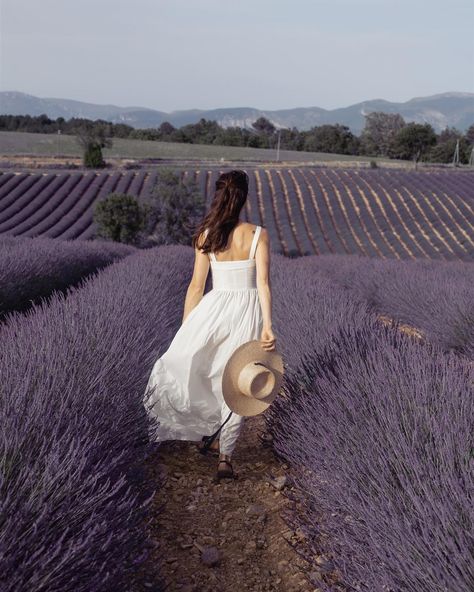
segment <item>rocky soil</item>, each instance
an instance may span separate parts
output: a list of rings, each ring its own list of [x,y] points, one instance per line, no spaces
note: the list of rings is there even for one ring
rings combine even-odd
[[[304,558],[305,537],[301,531],[292,529],[289,514],[290,507],[300,503],[292,485],[291,472],[288,466],[278,460],[273,452],[265,430],[263,414],[246,419],[232,458],[234,469],[238,476],[235,480],[225,479],[215,483],[214,478],[217,467],[217,457],[199,453],[196,443],[175,441],[159,443],[147,463],[147,475],[156,485],[149,533],[155,545],[148,559],[140,568],[133,583],[133,592],[157,591],[205,592],[247,591],[316,592],[318,588],[310,584],[306,574],[312,570],[312,581],[320,579],[327,564],[322,557],[313,558],[321,567],[321,573],[316,573]]]
[[[148,529],[153,548],[146,562],[141,565],[128,592],[228,592],[319,592],[319,588],[309,582],[330,582],[339,589],[330,559],[322,555],[313,556],[302,531],[292,526],[291,513],[304,503],[304,495],[293,487],[292,469],[275,455],[265,426],[264,415],[246,418],[232,460],[237,479],[216,481],[217,456],[200,454],[195,442],[170,441],[157,444],[155,452],[148,459],[145,469],[151,489],[156,489]],[[402,323],[397,328],[417,339],[424,340],[423,332]],[[377,315],[382,323],[394,325],[393,319],[384,315]]]

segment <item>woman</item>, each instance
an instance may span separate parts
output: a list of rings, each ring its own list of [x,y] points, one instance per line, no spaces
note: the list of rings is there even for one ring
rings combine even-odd
[[[210,209],[192,237],[192,244],[195,249],[194,271],[185,297],[183,322],[166,352],[154,363],[145,394],[150,396],[149,412],[161,422],[154,437],[158,440],[198,440],[204,435],[213,433],[229,416],[231,410],[224,401],[221,388],[222,374],[227,361],[236,348],[247,341],[259,339],[264,350],[274,350],[276,341],[272,328],[270,279],[269,275],[270,253],[268,232],[265,228],[241,221],[239,217],[248,195],[248,176],[244,171],[234,170],[220,175],[216,182],[215,193]],[[219,450],[218,477],[234,477],[231,457],[244,420],[243,416],[232,413],[221,429],[220,439],[215,441],[214,450]],[[203,295],[209,267],[212,273],[213,289]]]

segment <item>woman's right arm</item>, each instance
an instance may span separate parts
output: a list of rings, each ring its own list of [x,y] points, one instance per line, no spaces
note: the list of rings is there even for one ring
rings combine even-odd
[[[263,349],[270,351],[275,349],[276,339],[272,329],[272,315],[271,313],[272,303],[270,277],[270,249],[268,231],[262,226],[255,254],[257,275],[256,276],[257,287],[262,314],[263,322],[262,330],[260,339]]]

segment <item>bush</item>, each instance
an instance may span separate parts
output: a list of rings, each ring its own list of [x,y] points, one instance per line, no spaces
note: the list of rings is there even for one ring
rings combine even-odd
[[[0,327],[0,513],[0,589],[4,592],[31,591],[40,592],[112,592],[131,589],[126,583],[146,556],[148,505],[152,493],[143,478],[143,463],[150,449],[149,437],[157,423],[145,412],[142,399],[154,361],[167,347],[180,322],[187,278],[192,267],[192,252],[181,247],[167,247],[157,250],[142,251],[112,265],[66,297],[55,293],[48,306],[39,306],[24,315],[13,315],[8,324]]]
[[[31,304],[51,295],[56,290],[63,291],[116,260],[125,257],[134,251],[133,247],[97,241],[62,241],[57,239],[17,237],[0,236],[0,321],[8,312],[26,310]]]
[[[100,144],[96,143],[89,143],[85,149],[83,159],[84,166],[90,168],[104,168],[106,165],[104,158],[103,160],[102,150]]]
[[[121,194],[113,193],[108,195],[105,199],[96,202],[93,217],[98,228],[97,235],[104,238],[123,243],[132,244],[137,244],[139,240],[140,232],[145,226],[146,218],[146,209],[140,205],[136,198],[127,194]]]
[[[309,273],[307,262],[299,260],[282,270],[279,258],[275,256],[274,323],[286,369],[283,390],[265,417],[276,452],[290,464],[290,476],[301,500],[289,518],[292,528],[299,528],[307,539],[308,558],[319,575],[312,583],[322,590],[352,589],[371,592],[467,592],[472,589],[472,507],[473,475],[470,465],[473,447],[474,400],[472,394],[473,368],[465,360],[429,344],[423,345],[394,328],[383,326],[359,301],[315,273]],[[326,572],[321,576],[321,562]]]
[[[204,197],[195,183],[185,183],[178,173],[168,168],[160,168],[155,182],[146,201],[147,213],[146,235],[147,235],[145,246],[153,245],[176,244],[191,245],[191,236],[195,228],[204,215],[205,205]]]

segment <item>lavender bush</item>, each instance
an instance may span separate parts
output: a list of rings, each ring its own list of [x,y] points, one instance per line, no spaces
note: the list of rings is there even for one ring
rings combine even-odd
[[[316,274],[309,274],[302,261],[293,263],[274,283],[275,328],[286,363],[284,389],[265,417],[277,452],[293,466],[297,490],[304,492],[305,510],[292,517],[294,521],[308,536],[312,553],[309,560],[323,553],[330,555],[339,584],[314,578],[314,585],[326,590],[363,590],[375,592],[468,592],[474,587],[473,533],[473,491],[472,452],[474,444],[473,366],[453,353],[445,354],[435,345],[423,345],[399,331],[381,325],[374,315],[363,310],[363,304]]]
[[[42,238],[9,237],[0,235],[0,319],[12,310],[25,310],[34,302],[46,297],[56,290],[64,290],[76,284],[82,279],[115,261],[134,252],[133,247],[101,241],[64,241]]]
[[[325,274],[357,298],[366,301],[374,312],[384,314],[420,329],[428,340],[447,351],[452,351],[474,359],[474,264],[469,262],[453,261],[433,261],[425,260],[403,261],[372,259],[354,256],[329,255],[321,257],[310,257],[300,263]]]
[[[55,293],[48,305],[36,305],[23,316],[15,312],[0,329],[0,587],[3,592],[33,591],[38,592],[104,592],[126,589],[126,576],[144,557],[146,541],[144,522],[150,494],[143,485],[140,468],[149,448],[148,435],[153,433],[154,425],[143,409],[142,397],[153,362],[166,348],[180,322],[186,281],[192,268],[192,251],[184,247],[168,246],[137,253],[112,265],[65,296]]]

